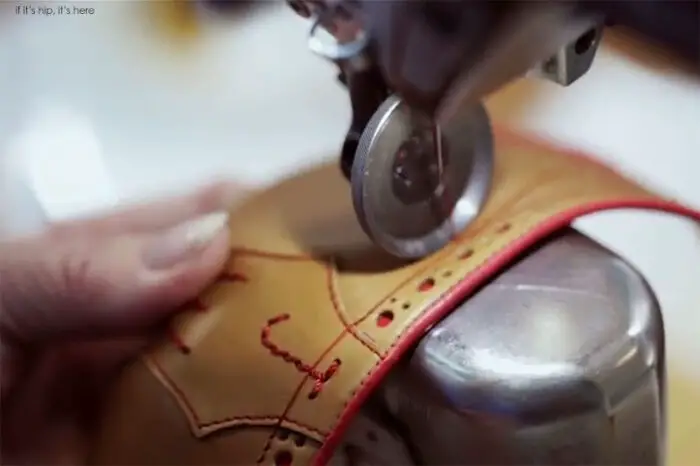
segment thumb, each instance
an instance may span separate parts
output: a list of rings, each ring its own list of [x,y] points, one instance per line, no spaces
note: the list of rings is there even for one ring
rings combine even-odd
[[[46,234],[41,236],[0,244],[0,330],[5,336],[25,344],[38,344],[55,339],[106,336],[142,330],[158,322],[170,312],[197,294],[219,273],[228,257],[227,214],[213,213],[162,231],[146,231],[105,233],[99,229],[92,231],[77,231],[71,236]],[[91,229],[89,223],[85,223],[85,230]]]

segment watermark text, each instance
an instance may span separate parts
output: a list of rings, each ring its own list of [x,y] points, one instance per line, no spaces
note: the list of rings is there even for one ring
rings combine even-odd
[[[81,5],[79,4],[62,4],[52,3],[50,4],[20,4],[15,6],[15,14],[23,16],[91,16],[95,14],[95,8]]]

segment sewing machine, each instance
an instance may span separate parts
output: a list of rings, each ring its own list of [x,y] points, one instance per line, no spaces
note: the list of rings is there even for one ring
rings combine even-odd
[[[108,400],[92,457],[95,464],[253,464],[282,466],[331,463],[339,466],[413,464],[663,465],[665,460],[665,355],[663,322],[658,300],[639,272],[618,255],[567,226],[579,213],[546,230],[559,215],[598,200],[659,209],[666,204],[594,162],[562,151],[504,136],[496,153],[489,118],[479,103],[486,94],[527,73],[570,86],[591,67],[606,19],[603,11],[577,9],[573,3],[435,2],[325,2],[300,0],[289,3],[298,14],[310,19],[309,49],[337,65],[354,113],[341,153],[341,175],[323,166],[273,186],[236,211],[230,230],[235,253],[220,281],[175,319],[171,334],[124,373]],[[676,206],[667,208],[696,219],[700,216]],[[537,229],[543,232],[531,244],[522,243]],[[501,176],[492,190],[492,174]]]
[[[351,433],[334,459],[343,464],[396,464],[664,464],[664,345],[661,313],[655,296],[638,272],[609,250],[571,229],[537,248],[433,328],[405,363],[385,381],[361,423],[371,425],[385,445],[381,447]],[[341,169],[349,181],[358,218],[366,233],[382,248],[400,257],[422,257],[438,250],[478,216],[490,188],[492,140],[488,119],[480,100],[512,80],[527,74],[569,87],[591,68],[605,26],[611,20],[627,25],[691,58],[698,57],[698,3],[664,7],[659,3],[634,4],[557,2],[351,2],[288,0],[295,13],[312,21],[308,48],[338,65],[339,79],[348,90],[353,118],[341,150]],[[530,324],[551,319],[567,323],[575,337],[540,346],[520,332]]]

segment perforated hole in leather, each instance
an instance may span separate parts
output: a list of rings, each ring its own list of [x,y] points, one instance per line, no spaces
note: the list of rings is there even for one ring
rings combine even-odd
[[[474,250],[470,248],[462,252],[458,257],[458,259],[463,260],[469,259],[469,258],[473,256],[474,252]]]
[[[418,287],[418,291],[425,292],[431,290],[435,285],[435,280],[430,277],[423,280]]]
[[[508,231],[512,228],[512,225],[509,223],[504,223],[497,229],[497,233],[504,233]]]
[[[376,322],[378,327],[386,327],[391,324],[394,319],[394,313],[390,310],[384,310],[378,315],[377,320]]]
[[[298,447],[303,447],[306,443],[306,437],[302,435],[297,435],[294,440],[294,444]]]
[[[287,450],[282,450],[277,452],[274,458],[275,466],[291,466],[293,460],[293,456],[291,452]]]

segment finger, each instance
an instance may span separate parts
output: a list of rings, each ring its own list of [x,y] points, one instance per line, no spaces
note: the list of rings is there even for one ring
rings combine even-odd
[[[146,335],[136,335],[113,340],[90,342],[70,342],[63,345],[55,345],[51,351],[44,352],[42,357],[35,360],[30,373],[24,378],[11,399],[5,399],[8,409],[3,412],[3,421],[8,428],[3,430],[3,452],[14,456],[12,464],[82,464],[77,459],[82,457],[85,436],[91,429],[108,386],[122,364],[135,357],[149,341]],[[16,456],[21,452],[29,453],[29,457]]]
[[[156,230],[172,226],[195,217],[218,211],[227,210],[237,201],[244,197],[247,190],[242,183],[228,181],[221,181],[206,185],[183,195],[163,198],[146,203],[119,209],[105,216],[64,222],[52,225],[49,233],[56,238],[70,237],[78,234],[113,234],[119,232],[132,232]]]
[[[0,330],[17,340],[26,343],[41,343],[52,339],[116,335],[125,332],[137,332],[158,322],[180,305],[200,292],[220,271],[228,257],[229,243],[226,213],[214,213],[165,231],[114,235],[77,235],[74,241],[45,236],[0,246]]]

